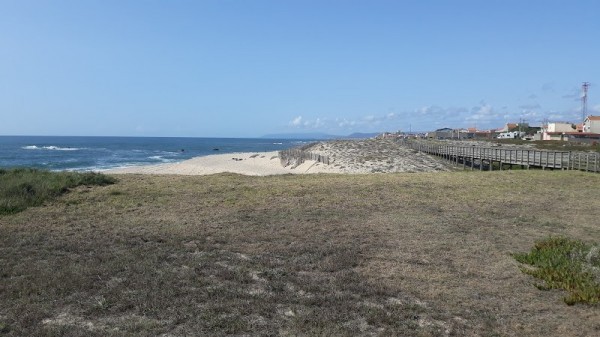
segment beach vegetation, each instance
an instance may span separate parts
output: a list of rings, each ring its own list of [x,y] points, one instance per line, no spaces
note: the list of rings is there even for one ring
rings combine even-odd
[[[568,306],[562,303],[563,291],[540,291],[531,285],[531,276],[521,273],[512,253],[528,251],[537,238],[565,236],[578,241],[600,236],[595,209],[600,207],[596,188],[580,188],[582,179],[590,186],[600,186],[600,175],[562,171],[520,171],[342,175],[329,174],[253,177],[227,173],[207,176],[145,175],[119,175],[119,183],[99,188],[74,187],[51,202],[0,218],[0,336],[148,336],[223,335],[466,336],[563,336],[575,325],[579,335],[595,335],[600,327],[600,311],[589,305]]]
[[[88,172],[84,173],[70,172],[53,172],[29,168],[19,168],[15,169],[0,169],[0,214],[11,214],[23,211],[28,207],[40,205],[47,200],[52,199],[63,194],[72,188],[83,185],[86,186],[102,186],[115,183],[115,178],[98,173]]]
[[[540,290],[559,289],[567,290],[568,294],[564,299],[565,303],[570,304],[582,303],[595,304],[600,303],[600,245],[587,244],[581,241],[563,237],[551,237],[537,242],[530,252],[514,254],[516,260],[529,266],[520,268],[524,273],[534,276],[544,282],[536,285]]]

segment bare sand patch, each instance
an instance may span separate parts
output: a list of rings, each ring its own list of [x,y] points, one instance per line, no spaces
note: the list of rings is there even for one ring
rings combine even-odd
[[[105,173],[114,174],[125,174],[129,173],[140,174],[166,174],[189,175],[207,175],[221,173],[235,173],[253,176],[264,176],[269,175],[292,174],[317,173],[328,171],[332,171],[324,169],[324,164],[308,161],[299,166],[294,168],[288,167],[283,167],[280,163],[277,151],[271,152],[254,152],[238,153],[220,154],[194,158],[178,163],[130,167],[110,170]]]
[[[335,173],[357,174],[374,173],[452,171],[451,165],[435,157],[405,147],[393,140],[385,139],[368,139],[366,140],[340,140],[319,142],[307,148],[306,151],[330,157],[330,164],[325,164],[312,160],[308,160],[298,166],[282,166],[278,156],[278,152],[250,152],[212,155],[194,158],[178,163],[131,167],[110,170],[105,173],[114,174],[167,174],[190,175],[207,175],[227,172],[255,176],[290,174]]]

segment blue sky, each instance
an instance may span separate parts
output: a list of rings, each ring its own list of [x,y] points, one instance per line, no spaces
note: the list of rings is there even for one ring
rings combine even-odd
[[[581,118],[581,82],[590,81],[589,113],[600,115],[600,1],[507,0],[397,1],[260,0],[218,1],[34,0],[0,0],[0,135],[77,135],[255,137],[270,133],[324,132],[334,134],[405,130],[429,130],[442,127],[466,127],[493,128],[523,118],[533,125],[545,120],[578,122]]]

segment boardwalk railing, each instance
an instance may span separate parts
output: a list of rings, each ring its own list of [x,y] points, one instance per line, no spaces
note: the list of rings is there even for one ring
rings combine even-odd
[[[494,166],[501,170],[506,165],[518,165],[528,169],[532,167],[546,169],[581,170],[593,172],[600,172],[600,154],[588,152],[550,151],[541,150],[519,149],[509,149],[488,147],[466,146],[446,145],[426,142],[412,141],[403,141],[402,144],[416,150],[440,157],[453,162],[457,165],[461,164],[465,167],[470,166],[471,169],[477,168],[481,170],[493,170]]]
[[[279,151],[279,156],[281,164],[284,168],[291,165],[293,169],[294,168],[302,164],[306,160],[311,160],[322,163],[326,164],[330,163],[329,157],[308,151],[303,148],[294,148],[291,149]]]

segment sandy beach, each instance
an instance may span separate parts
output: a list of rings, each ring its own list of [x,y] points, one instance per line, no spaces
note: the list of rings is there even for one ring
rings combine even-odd
[[[132,167],[109,170],[104,173],[113,174],[167,174],[190,175],[207,175],[228,172],[256,176],[287,174],[339,173],[352,174],[375,173],[448,171],[452,168],[446,163],[438,159],[402,146],[393,140],[385,139],[368,139],[364,140],[339,140],[318,142],[306,149],[307,151],[329,157],[331,164],[324,164],[310,159],[295,167],[282,165],[277,152],[256,152],[219,154],[193,158],[182,162],[176,163]]]
[[[277,175],[282,174],[298,174],[332,172],[334,167],[312,161],[308,161],[294,168],[288,167],[283,167],[280,163],[277,151],[271,152],[255,152],[220,154],[193,158],[182,162],[144,166],[139,166],[109,170],[104,172],[111,174],[166,174],[189,175],[207,175],[227,172],[253,176]]]

